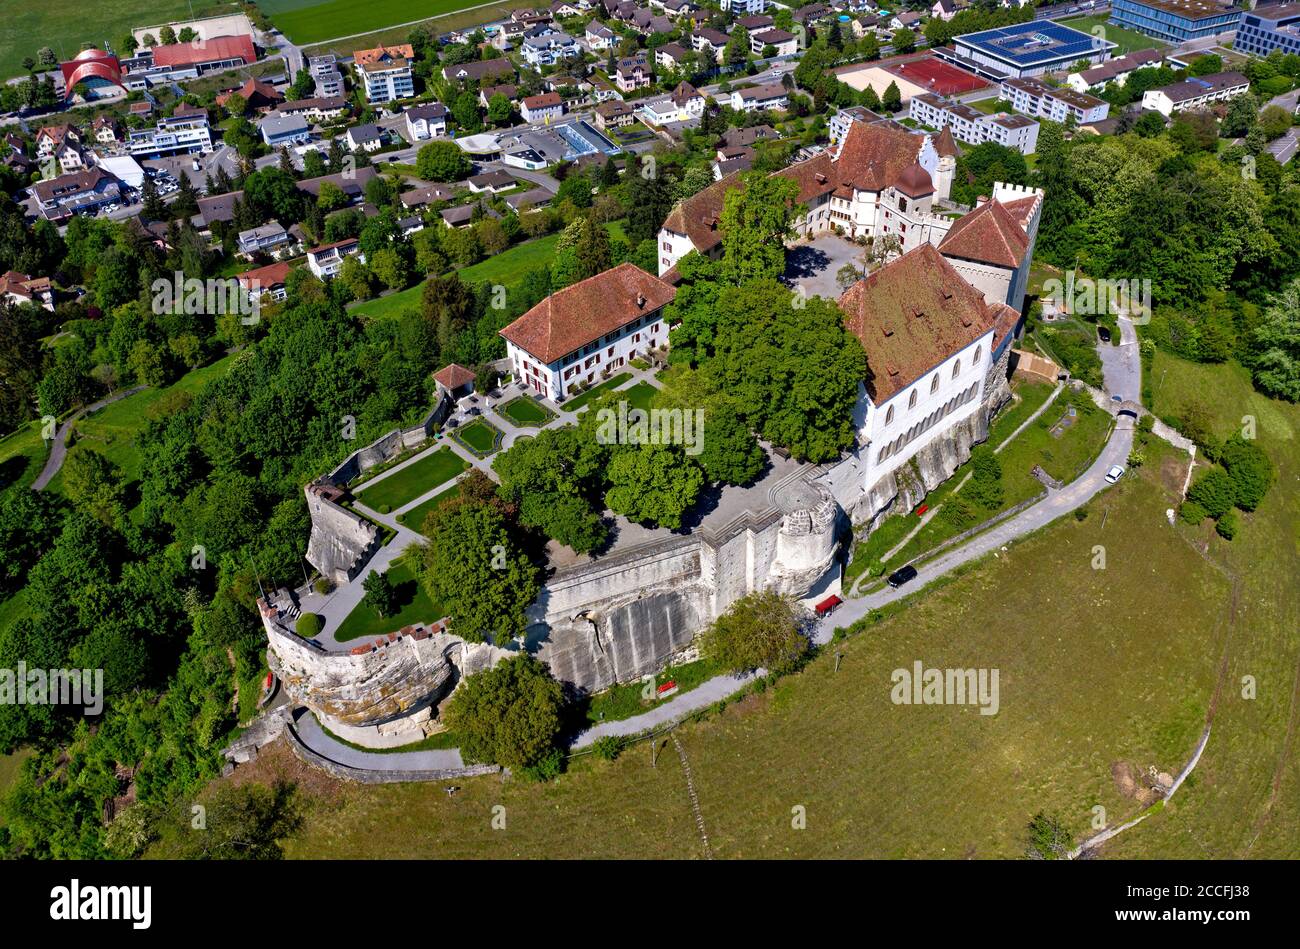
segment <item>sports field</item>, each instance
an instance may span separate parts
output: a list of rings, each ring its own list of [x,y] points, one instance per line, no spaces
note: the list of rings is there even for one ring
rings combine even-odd
[[[130,28],[190,18],[191,4],[186,0],[104,0],[98,3],[85,3],[78,0],[13,0],[5,3],[0,18],[0,80],[24,74],[22,62],[25,57],[35,58],[40,47],[49,46],[62,61],[74,57],[84,43],[118,45]],[[194,0],[192,8],[196,17],[237,10],[236,4]]]
[[[481,5],[482,0],[374,0],[361,4],[344,0],[258,0],[258,5],[278,28],[295,44],[304,45],[377,30],[451,13]]]
[[[1110,25],[1108,15],[1079,17],[1058,21],[1063,25],[1084,33],[1093,34],[1094,28],[1101,26],[1104,32],[1100,34],[1104,39],[1119,44],[1113,52],[1114,57],[1138,50],[1165,48],[1168,44],[1140,32]]]

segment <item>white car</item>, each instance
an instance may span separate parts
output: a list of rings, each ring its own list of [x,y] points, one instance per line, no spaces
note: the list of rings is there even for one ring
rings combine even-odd
[[[1105,476],[1105,480],[1111,484],[1115,483],[1124,475],[1125,470],[1122,466],[1116,465],[1112,465],[1108,470]]]

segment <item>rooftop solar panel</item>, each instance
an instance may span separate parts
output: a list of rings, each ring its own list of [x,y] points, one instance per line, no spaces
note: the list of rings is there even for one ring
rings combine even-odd
[[[1098,41],[1088,35],[1051,21],[1033,21],[959,36],[956,40],[999,57],[1011,60],[1021,65],[1030,65],[1051,60],[1083,56],[1103,44],[1110,48],[1117,44]]]

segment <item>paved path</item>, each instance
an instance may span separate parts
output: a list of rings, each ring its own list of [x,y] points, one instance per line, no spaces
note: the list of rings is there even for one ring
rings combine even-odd
[[[295,723],[296,731],[303,744],[323,757],[353,768],[376,771],[413,771],[461,769],[465,766],[458,749],[443,749],[412,752],[374,753],[360,751],[338,741],[324,732],[313,714],[307,713],[299,716]]]
[[[138,386],[114,394],[76,412],[63,423],[57,430],[51,445],[51,452],[42,471],[32,484],[32,490],[42,491],[60,470],[67,454],[67,440],[73,425],[84,416],[92,414],[113,403],[143,390],[147,386]]]

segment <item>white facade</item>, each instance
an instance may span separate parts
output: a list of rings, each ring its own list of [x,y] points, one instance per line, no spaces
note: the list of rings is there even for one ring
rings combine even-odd
[[[794,56],[798,50],[798,41],[797,37],[785,31],[777,30],[769,30],[751,34],[750,39],[751,52],[756,56],[760,56],[767,45],[773,46],[776,51],[774,55],[778,57]]]
[[[736,16],[755,15],[760,15],[764,13],[767,7],[767,0],[720,0],[721,7],[724,12],[728,12]]]
[[[991,327],[975,341],[930,369],[878,406],[873,404],[861,383],[854,418],[865,463],[864,479],[868,486],[903,465],[919,451],[954,425],[980,410],[986,377],[991,366],[993,331]]]
[[[731,107],[737,111],[750,112],[766,110],[785,111],[788,107],[788,94],[781,86],[769,87],[760,86],[755,88],[733,91],[731,98]]]
[[[1164,88],[1148,91],[1143,94],[1142,105],[1144,109],[1157,111],[1167,118],[1178,112],[1202,109],[1213,103],[1231,100],[1249,91],[1249,82],[1242,77],[1240,82],[1226,85],[1212,84],[1203,84],[1201,89],[1189,92],[1188,87],[1197,83],[1196,79],[1189,80]],[[1206,79],[1214,77],[1201,77],[1202,82]]]
[[[1038,123],[1024,116],[1012,116],[1005,113],[985,114],[972,107],[947,100],[929,93],[915,96],[910,100],[909,117],[922,124],[934,128],[951,127],[954,137],[976,145],[990,140],[1028,156],[1035,151],[1039,128]]]
[[[521,54],[527,63],[535,67],[550,65],[581,56],[581,50],[576,40],[564,33],[558,31],[524,39],[520,48]]]
[[[212,150],[211,136],[206,114],[163,118],[154,130],[131,131],[128,135],[128,149],[133,157],[155,157],[166,154],[185,153],[206,153]]]
[[[374,103],[382,103],[414,96],[413,69],[404,59],[389,64],[379,63],[358,67],[358,73],[368,101]]]
[[[536,392],[555,401],[563,400],[578,386],[591,386],[601,381],[602,375],[620,368],[637,355],[668,345],[668,329],[660,308],[644,315],[636,320],[566,356],[547,364],[507,339],[507,355],[513,366],[517,381],[523,382]]]
[[[1093,96],[1070,89],[1054,88],[1036,79],[1009,79],[1002,82],[1001,97],[1011,102],[1016,111],[1029,116],[1046,118],[1052,121],[1064,123],[1072,117],[1079,126],[1107,118],[1110,104]]]
[[[432,110],[421,111],[417,108],[406,112],[405,116],[408,138],[413,141],[420,141],[446,134],[447,124],[445,111],[440,115],[429,114]]]
[[[350,256],[357,256],[364,265],[366,261],[365,255],[360,251],[359,241],[354,240],[335,245],[314,249],[307,252],[308,267],[315,276],[322,280],[330,279],[338,274],[345,259]]]

